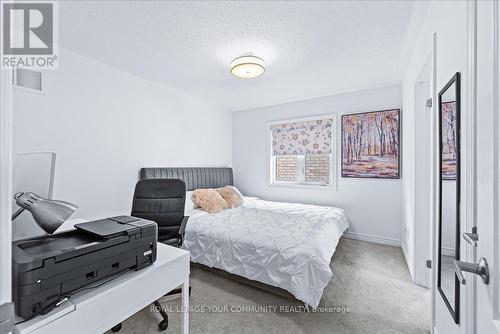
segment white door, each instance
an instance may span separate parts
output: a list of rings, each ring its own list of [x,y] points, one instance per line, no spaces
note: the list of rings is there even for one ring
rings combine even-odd
[[[500,6],[498,0],[468,0],[467,28],[468,33],[467,58],[467,74],[463,83],[462,96],[463,102],[461,116],[463,120],[460,130],[462,138],[460,152],[463,159],[460,164],[463,175],[461,179],[460,218],[461,222],[459,238],[461,246],[460,261],[456,262],[455,270],[460,286],[460,317],[457,325],[444,316],[437,304],[434,310],[434,319],[440,319],[434,323],[433,333],[441,334],[500,334],[500,152],[500,84],[500,52]]]
[[[465,319],[461,325],[468,334],[500,334],[500,328],[498,324],[499,314],[499,248],[500,244],[499,221],[500,205],[499,190],[500,155],[499,128],[499,63],[499,5],[497,0],[487,0],[485,1],[470,1],[468,21],[469,39],[469,81],[467,82],[469,98],[468,106],[469,120],[468,133],[465,142],[465,149],[470,160],[466,169],[466,197],[470,199],[464,203],[467,214],[467,230],[462,232],[466,253],[455,266],[456,275],[466,288]]]
[[[488,264],[489,278],[487,284],[477,275],[468,274],[467,284],[471,283],[476,297],[476,303],[473,321],[475,322],[475,334],[496,334],[500,333],[498,325],[499,313],[499,248],[500,244],[499,221],[500,206],[499,187],[500,178],[499,155],[499,81],[499,17],[500,13],[498,1],[478,1],[476,9],[477,35],[477,84],[476,115],[477,123],[476,150],[477,158],[476,173],[477,177],[476,190],[476,224],[478,237],[477,248],[470,244],[466,247],[475,248],[475,263],[484,258]]]

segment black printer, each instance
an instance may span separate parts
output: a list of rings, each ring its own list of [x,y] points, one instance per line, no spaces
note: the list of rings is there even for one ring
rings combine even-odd
[[[74,225],[76,229],[67,232],[13,242],[13,291],[16,313],[24,319],[28,319],[38,314],[47,312],[54,308],[63,298],[86,287],[91,288],[94,282],[129,269],[138,270],[151,264],[156,260],[157,240],[157,226],[155,222],[128,216],[119,216]]]

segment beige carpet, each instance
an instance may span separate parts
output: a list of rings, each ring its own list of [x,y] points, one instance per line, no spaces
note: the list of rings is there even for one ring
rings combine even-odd
[[[199,309],[190,313],[190,333],[274,333],[278,334],[293,333],[363,333],[371,334],[410,333],[429,333],[430,323],[430,294],[429,290],[413,285],[400,248],[380,245],[347,239],[342,239],[332,259],[333,278],[324,291],[320,307],[331,307],[323,312],[299,312],[300,304],[220,276],[192,266],[191,277],[192,294],[190,300],[191,306]],[[159,314],[152,312],[148,307],[126,320],[120,333],[158,333],[158,324],[161,319]],[[181,300],[175,300],[162,304],[174,310],[169,315],[169,328],[163,333],[181,333],[181,314],[176,312]],[[291,312],[278,311],[260,312],[210,312],[217,308],[224,311],[224,307],[234,311],[243,311],[258,306],[275,306],[280,307],[292,306]]]

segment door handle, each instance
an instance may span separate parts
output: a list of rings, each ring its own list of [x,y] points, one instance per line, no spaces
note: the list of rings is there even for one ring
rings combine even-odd
[[[484,257],[481,257],[478,263],[473,263],[456,260],[454,260],[454,267],[455,273],[461,284],[466,284],[466,281],[463,272],[468,272],[479,275],[482,279],[485,285],[489,284],[489,270],[488,266],[487,261]]]

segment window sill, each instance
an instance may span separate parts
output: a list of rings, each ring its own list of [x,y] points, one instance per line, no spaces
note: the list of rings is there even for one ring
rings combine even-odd
[[[268,183],[268,186],[272,187],[285,188],[298,188],[305,189],[326,190],[330,190],[330,191],[335,189],[333,185],[331,184],[326,185],[314,184],[308,184],[288,183],[278,183],[274,182],[276,183]]]

